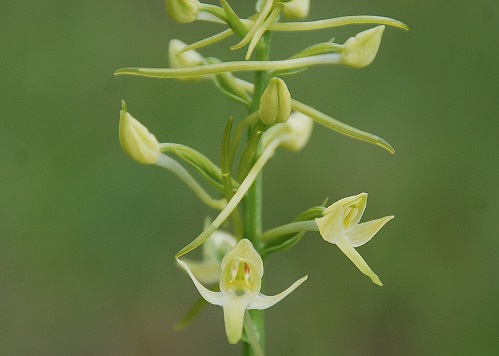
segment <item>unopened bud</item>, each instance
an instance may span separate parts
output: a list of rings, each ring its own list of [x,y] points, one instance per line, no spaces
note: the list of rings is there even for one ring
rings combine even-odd
[[[291,0],[291,1],[283,3],[283,7],[282,12],[284,16],[290,19],[302,19],[308,16],[309,12],[310,0]]]
[[[383,31],[385,27],[382,25],[359,33],[354,37],[348,39],[343,46],[343,49],[341,53],[344,64],[349,66],[358,68],[367,66],[373,61],[379,48]]]
[[[198,15],[199,11],[199,6],[200,4],[198,0],[166,0],[166,7],[168,15],[175,21],[181,23],[187,23],[195,21]]]
[[[186,45],[185,43],[177,39],[172,39],[169,44],[169,49],[168,53],[169,59],[169,63],[170,67],[176,69],[193,67],[197,66],[202,65],[204,60],[203,56],[194,50],[189,50],[185,52],[178,54],[180,50],[184,48]],[[181,81],[196,81],[205,78],[205,76],[188,76],[186,77],[178,77],[177,79]]]
[[[261,98],[259,112],[260,118],[263,123],[270,125],[277,123],[282,123],[287,121],[291,112],[291,97],[288,89],[284,81],[281,78],[273,77],[265,90]]]
[[[152,164],[156,163],[160,155],[160,151],[159,144],[154,135],[149,132],[147,128],[129,114],[126,110],[125,104],[122,100],[122,110],[120,111],[119,134],[119,140],[122,148],[126,154],[136,161],[143,164]]]
[[[264,148],[268,146],[272,141],[279,140],[279,146],[292,151],[300,151],[308,142],[312,132],[313,126],[313,120],[309,117],[299,112],[294,111],[290,116],[288,120],[284,123],[274,125],[265,132],[262,139]]]
[[[309,117],[299,112],[293,112],[285,124],[288,129],[288,133],[282,141],[281,146],[288,149],[292,151],[300,151],[308,142],[312,132],[313,126],[313,120]]]

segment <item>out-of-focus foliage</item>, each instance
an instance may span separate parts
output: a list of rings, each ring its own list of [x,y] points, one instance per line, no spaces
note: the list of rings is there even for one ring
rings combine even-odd
[[[120,100],[124,98],[131,109],[161,142],[178,142],[197,148],[217,163],[221,134],[229,115],[244,116],[237,105],[218,94],[207,81],[194,85],[171,80],[113,77],[113,70],[126,66],[166,66],[169,39],[178,38],[189,43],[221,29],[213,24],[178,25],[167,18],[163,1],[35,1],[21,2],[10,1],[0,13],[0,354],[207,355],[238,354],[239,347],[226,345],[222,317],[217,307],[209,306],[187,330],[175,332],[173,326],[198,298],[190,280],[175,265],[172,255],[199,233],[208,210],[168,172],[136,164],[121,151],[118,139]],[[384,282],[384,288],[374,286],[333,246],[324,243],[318,234],[306,234],[299,247],[269,258],[265,268],[269,295],[281,291],[289,281],[308,273],[309,282],[267,313],[269,354],[311,355],[438,354],[493,354],[499,350],[497,296],[499,231],[497,223],[499,194],[498,119],[499,7],[495,1],[459,2],[447,0],[436,2],[350,1],[311,1],[310,17],[368,14],[391,16],[409,24],[410,32],[386,28],[378,56],[369,67],[358,70],[336,67],[318,68],[285,81],[292,95],[341,120],[386,138],[398,152],[394,155],[317,127],[308,146],[298,154],[280,150],[265,171],[264,221],[266,229],[292,220],[296,215],[329,197],[333,200],[367,191],[371,202],[365,219],[393,214],[397,217],[360,251]],[[274,37],[273,57],[285,58],[313,43],[335,37],[341,42],[366,27],[356,26],[307,34],[298,40],[281,33]],[[201,52],[205,55],[222,56],[233,39]],[[246,3],[235,1],[234,8],[244,14]],[[245,53],[236,51],[230,58],[240,58]]]

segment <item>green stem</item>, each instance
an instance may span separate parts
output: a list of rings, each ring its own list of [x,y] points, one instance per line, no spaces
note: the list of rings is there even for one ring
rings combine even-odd
[[[229,202],[233,196],[233,190],[231,174],[230,146],[230,136],[233,123],[233,119],[231,116],[228,122],[224,131],[222,143],[221,154],[221,170],[223,183],[224,187],[224,191],[227,202]],[[242,224],[238,209],[236,207],[231,215],[235,237],[239,240],[242,238],[243,233]]]
[[[227,201],[223,199],[218,200],[211,197],[204,189],[190,174],[185,168],[172,158],[166,155],[161,154],[156,164],[158,166],[169,170],[173,173],[195,193],[199,197],[202,202],[211,207],[217,209],[223,209],[226,205]]]
[[[280,226],[272,229],[265,232],[261,235],[261,241],[268,241],[281,236],[293,233],[304,231],[319,231],[319,229],[315,221],[316,220],[309,220],[303,221],[295,222]]]
[[[259,115],[258,111],[256,111],[249,115],[238,124],[235,130],[234,136],[231,144],[230,151],[230,162],[231,166],[237,151],[237,149],[240,142],[241,137],[248,126],[252,124],[257,120],[259,119]]]
[[[262,227],[262,177],[260,173],[249,190],[243,205],[245,221],[245,237],[250,240],[258,251],[262,251],[263,243],[261,239]],[[252,104],[250,108],[250,113],[258,111],[261,97],[270,80],[267,71],[257,71],[255,74],[255,87]],[[250,314],[254,329],[258,338],[260,349],[265,351],[265,335],[264,310],[251,310]],[[269,59],[270,47],[270,32],[265,32],[255,50],[255,57],[257,61],[266,61]],[[244,343],[244,356],[255,355],[255,353],[248,344]],[[253,160],[256,161],[261,153],[262,149],[261,140]],[[259,126],[257,121],[248,131],[248,135],[251,137],[254,130]],[[263,292],[263,278],[261,291]]]
[[[264,356],[264,353],[259,343],[258,342],[258,336],[255,331],[254,329],[252,320],[249,311],[246,311],[244,317],[244,328],[249,344],[250,347],[251,345],[251,350],[255,356]]]

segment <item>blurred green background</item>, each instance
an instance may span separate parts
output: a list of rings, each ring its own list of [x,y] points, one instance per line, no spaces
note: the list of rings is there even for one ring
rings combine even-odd
[[[193,85],[176,81],[112,76],[115,69],[126,66],[167,66],[167,42],[174,37],[189,43],[220,30],[219,26],[202,23],[176,25],[166,15],[163,1],[27,1],[5,2],[0,13],[0,311],[0,355],[239,355],[240,347],[226,344],[221,308],[209,305],[190,328],[177,333],[172,327],[199,296],[190,280],[174,264],[173,254],[200,233],[205,215],[215,215],[166,170],[138,165],[121,152],[117,134],[120,99],[126,99],[129,110],[163,141],[189,144],[218,162],[221,132],[230,114],[242,118],[244,110],[219,94],[208,81]],[[267,293],[275,295],[301,276],[309,274],[308,282],[267,313],[268,355],[490,355],[499,353],[498,268],[499,161],[498,157],[499,111],[499,3],[493,0],[400,2],[392,1],[312,1],[310,19],[359,14],[385,15],[404,21],[412,28],[407,32],[387,27],[378,57],[370,67],[360,70],[335,67],[314,68],[286,81],[294,97],[352,125],[380,135],[396,147],[396,155],[316,126],[310,145],[298,154],[280,151],[268,165],[264,177],[264,222],[266,229],[288,221],[302,211],[330,196],[331,201],[365,191],[370,196],[365,221],[394,213],[396,217],[360,252],[385,283],[382,289],[372,284],[332,245],[324,243],[318,234],[308,234],[297,248],[269,258],[266,265]],[[309,45],[335,36],[340,43],[368,26],[355,26],[295,35],[275,35],[272,57],[284,58]],[[226,54],[234,39],[202,51],[203,55],[239,59],[241,52]],[[242,14],[249,15],[252,2],[231,1]]]

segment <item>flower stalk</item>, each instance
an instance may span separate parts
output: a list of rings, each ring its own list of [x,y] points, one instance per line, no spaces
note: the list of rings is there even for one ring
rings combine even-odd
[[[392,146],[380,137],[353,127],[296,100],[282,78],[298,74],[310,67],[332,65],[360,68],[370,65],[378,51],[385,25],[407,30],[405,23],[390,18],[377,16],[351,16],[313,21],[281,22],[281,18],[301,20],[309,14],[310,0],[259,0],[256,5],[256,14],[242,19],[231,7],[228,0],[220,0],[220,6],[202,3],[197,0],[166,0],[166,11],[178,23],[205,21],[226,25],[224,31],[190,44],[174,39],[169,44],[169,68],[153,68],[131,67],[119,69],[114,74],[159,78],[172,78],[188,82],[209,81],[224,95],[247,109],[248,115],[238,122],[231,115],[222,134],[220,168],[210,159],[194,149],[177,143],[160,143],[148,129],[128,113],[123,102],[120,116],[119,141],[125,153],[139,163],[158,166],[173,172],[205,204],[220,211],[214,220],[206,222],[203,231],[175,255],[178,265],[188,274],[202,298],[203,303],[198,301],[179,325],[183,327],[192,321],[206,302],[222,307],[227,341],[233,345],[242,341],[244,355],[265,355],[265,320],[263,311],[281,301],[305,281],[309,276],[300,278],[284,291],[274,296],[265,295],[263,275],[265,258],[272,253],[279,252],[298,244],[307,231],[318,232],[325,241],[335,245],[365,274],[376,284],[382,285],[381,281],[355,249],[369,241],[393,216],[388,216],[364,223],[359,223],[366,206],[367,193],[341,199],[326,208],[327,199],[321,205],[310,208],[288,223],[263,232],[262,219],[262,170],[280,147],[297,153],[306,146],[312,134],[314,122],[347,136],[374,144],[394,154]],[[269,60],[272,31],[296,32],[317,30],[352,24],[375,24],[379,26],[360,32],[342,44],[331,41],[314,44],[285,59]],[[236,50],[247,46],[245,60],[227,61],[212,57],[205,57],[195,50],[218,42],[235,34],[240,40],[230,48]],[[193,170],[220,195],[213,196],[205,190],[184,166]],[[183,256],[202,245],[203,256],[202,260],[192,260]],[[254,72],[254,83],[237,78],[237,72]]]

